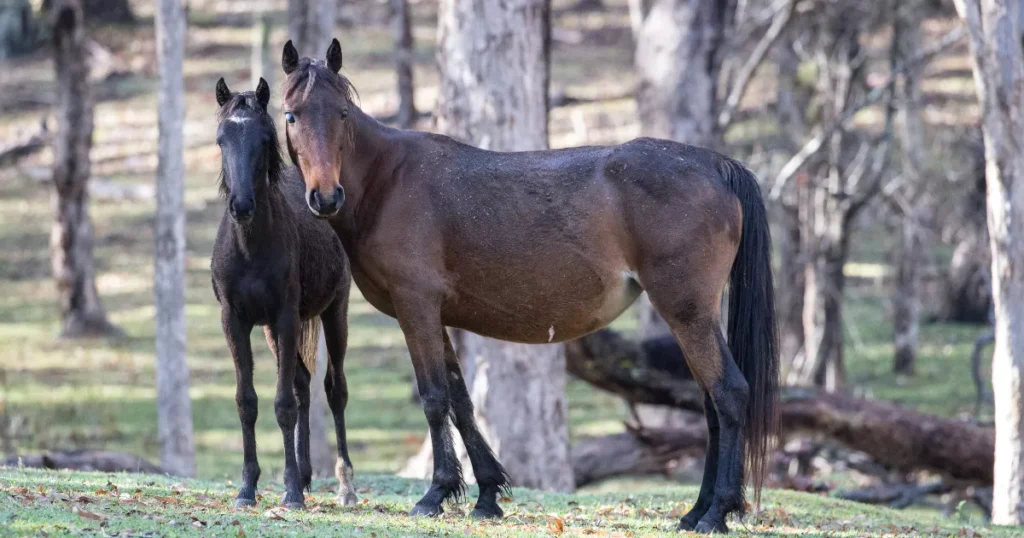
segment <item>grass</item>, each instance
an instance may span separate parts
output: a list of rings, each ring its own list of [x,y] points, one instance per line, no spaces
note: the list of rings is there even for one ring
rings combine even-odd
[[[106,531],[192,532],[190,516],[200,514],[205,534],[232,533],[235,518],[247,534],[298,533],[313,529],[344,528],[368,535],[471,534],[483,529],[514,536],[546,532],[549,512],[565,520],[569,535],[591,527],[600,532],[643,535],[673,527],[674,514],[694,499],[694,489],[660,480],[617,481],[571,497],[518,491],[505,525],[493,528],[457,517],[428,522],[402,517],[424,485],[372,473],[395,473],[418,448],[427,431],[421,409],[410,400],[412,371],[397,323],[372,309],[353,289],[347,371],[351,396],[346,418],[352,459],[369,503],[351,510],[330,506],[273,522],[254,512],[231,513],[224,505],[241,468],[241,443],[234,401],[234,373],[219,326],[219,310],[209,285],[209,258],[223,206],[215,191],[219,157],[215,144],[214,82],[223,75],[234,89],[243,89],[249,80],[248,27],[217,24],[216,1],[193,2],[193,20],[186,60],[186,160],[188,357],[199,480],[184,483],[179,503],[149,500],[171,496],[171,481],[163,478],[0,470],[0,533],[35,534],[96,530],[98,522],[77,516],[56,493],[95,500],[82,508],[108,514]],[[49,195],[31,177],[48,166],[51,156],[45,153],[15,169],[0,170],[0,407],[10,420],[14,443],[23,454],[47,449],[98,448],[129,452],[157,462],[158,448],[155,408],[152,287],[153,201],[91,201],[100,292],[111,319],[130,335],[122,342],[57,341],[59,310],[49,266]],[[926,412],[952,417],[970,411],[974,400],[967,361],[977,328],[948,325],[924,326],[917,376],[906,378],[891,376],[892,349],[885,290],[877,280],[860,280],[848,289],[846,317],[848,381],[856,393],[893,400]],[[634,86],[630,38],[624,6],[604,14],[559,13],[555,24],[602,36],[578,45],[554,44],[552,88],[599,101],[557,108],[550,114],[553,146],[622,142],[638,133],[633,99],[618,97]],[[134,28],[96,28],[94,36],[133,69],[128,75],[96,82],[93,180],[152,185],[156,163],[156,105],[152,27],[144,24]],[[959,533],[958,524],[941,520],[937,515],[881,510],[796,493],[770,492],[764,518],[777,533],[859,535],[912,527],[923,534],[937,524],[942,533]],[[362,107],[372,114],[388,115],[396,106],[388,29],[377,23],[344,29],[345,70],[360,90]],[[0,85],[0,140],[36,126],[45,108],[19,97],[52,95],[52,63],[42,54],[9,62]],[[620,400],[573,380],[567,387],[571,438],[620,432],[626,414]],[[274,364],[258,331],[253,337],[261,415],[256,427],[264,479],[279,480],[283,452],[273,413]],[[437,84],[433,45],[433,3],[416,3],[417,97],[421,110],[430,110]],[[860,274],[885,274],[885,230],[873,223],[854,237],[852,261]],[[119,502],[95,492],[110,481],[130,496],[140,488],[143,502]],[[614,327],[631,331],[637,320],[629,312]],[[971,80],[968,72],[934,91]],[[272,40],[283,45],[285,32],[279,24]],[[277,497],[273,486],[267,486],[265,504]],[[328,498],[322,487],[315,492],[318,502]]]
[[[276,508],[282,489],[279,484],[263,485],[258,506],[239,510],[231,508],[235,491],[229,482],[197,480],[181,481],[159,476],[0,469],[0,536],[92,535],[121,536],[279,536],[312,535],[384,537],[396,536],[477,536],[524,537],[544,535],[585,536],[678,536],[671,530],[696,497],[696,487],[674,486],[620,493],[559,494],[516,488],[512,498],[503,499],[504,520],[498,522],[469,520],[470,502],[448,503],[446,514],[436,519],[412,518],[406,515],[427,484],[383,475],[359,477],[361,504],[341,508],[331,500],[332,482],[316,481],[305,511],[286,511]],[[966,516],[946,519],[930,514],[874,507],[814,495],[783,491],[767,491],[762,510],[730,524],[735,534],[757,536],[808,536],[856,537],[877,536],[1015,536],[1019,529],[985,527]]]

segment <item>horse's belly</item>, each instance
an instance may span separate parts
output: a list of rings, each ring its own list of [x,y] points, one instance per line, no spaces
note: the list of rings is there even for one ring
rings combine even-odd
[[[501,340],[525,343],[552,343],[575,339],[608,325],[623,313],[642,292],[642,288],[630,274],[623,272],[616,280],[615,284],[604,288],[601,293],[582,299],[571,294],[523,297],[521,301],[532,303],[527,306],[510,303],[498,308],[488,308],[484,305],[476,305],[445,319],[445,324]]]

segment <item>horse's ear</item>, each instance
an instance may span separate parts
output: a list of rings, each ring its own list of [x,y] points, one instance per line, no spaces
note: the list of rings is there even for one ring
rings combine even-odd
[[[326,58],[327,66],[334,72],[339,72],[342,66],[342,53],[341,46],[338,40],[335,37],[330,45],[326,54]]]
[[[264,111],[266,111],[270,100],[270,90],[268,84],[264,78],[260,77],[255,93],[259,104]]]
[[[231,92],[222,76],[218,81],[216,85],[216,94],[218,105],[222,106],[230,100],[232,96]]]
[[[297,69],[299,60],[299,55],[291,40],[289,40],[284,47],[282,57],[282,67],[285,74],[290,74]]]

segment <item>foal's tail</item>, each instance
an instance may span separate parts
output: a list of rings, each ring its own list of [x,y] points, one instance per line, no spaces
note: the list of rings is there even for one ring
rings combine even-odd
[[[756,504],[760,499],[760,494],[767,468],[768,453],[776,431],[778,418],[779,369],[778,335],[775,314],[773,279],[771,269],[771,239],[765,205],[755,176],[744,165],[726,158],[718,167],[729,189],[738,197],[741,204],[743,221],[741,240],[731,272],[728,312],[728,341],[732,355],[749,386],[749,402],[744,433],[747,464],[754,488]]]
[[[299,328],[298,350],[301,357],[302,361],[312,376],[316,377],[316,365],[320,331],[320,321],[318,317],[314,317],[309,320],[302,322]]]

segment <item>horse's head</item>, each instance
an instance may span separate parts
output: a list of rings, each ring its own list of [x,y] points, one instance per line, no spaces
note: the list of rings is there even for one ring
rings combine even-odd
[[[308,58],[301,58],[290,40],[285,46],[282,57],[282,66],[286,75],[283,107],[286,120],[286,137],[289,153],[293,161],[301,169],[306,185],[306,203],[315,216],[326,218],[338,213],[346,196],[340,183],[344,152],[351,143],[351,129],[346,120],[352,107],[352,87],[346,78],[339,74],[342,63],[342,50],[336,38],[328,49],[325,61],[315,61]]]
[[[221,190],[227,200],[229,213],[236,222],[244,223],[250,221],[255,213],[257,194],[267,187],[271,181],[275,180],[282,164],[274,123],[266,110],[271,95],[266,81],[261,78],[255,92],[232,93],[222,77],[217,83],[216,90],[217,101],[219,105],[217,143],[222,153]]]

